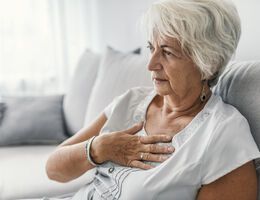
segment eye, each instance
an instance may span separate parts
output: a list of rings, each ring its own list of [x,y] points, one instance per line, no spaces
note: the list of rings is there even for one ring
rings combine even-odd
[[[163,49],[163,54],[169,56],[173,56],[173,55],[170,51],[164,50]]]
[[[148,44],[147,47],[150,51],[151,52],[153,52],[154,51],[154,47],[150,44]]]

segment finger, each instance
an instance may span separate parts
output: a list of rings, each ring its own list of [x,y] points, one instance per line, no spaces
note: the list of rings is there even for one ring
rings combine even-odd
[[[138,168],[146,170],[151,169],[154,167],[150,165],[137,160],[133,160],[133,162],[132,160],[129,166],[130,167]]]
[[[176,150],[175,149],[172,145],[168,145],[152,144],[148,144],[144,146],[143,147],[143,152],[151,153],[162,154],[167,154],[172,153]]]
[[[141,142],[145,144],[149,144],[161,142],[170,142],[172,140],[172,136],[166,135],[150,135],[148,136],[142,136],[140,139]]]
[[[134,134],[143,128],[143,122],[139,122],[141,123],[138,123],[131,127],[123,131],[129,134]]]
[[[143,153],[142,158],[143,161],[158,162],[162,162],[166,160],[170,157],[170,155],[160,154],[159,154]],[[140,156],[141,158],[141,155]]]

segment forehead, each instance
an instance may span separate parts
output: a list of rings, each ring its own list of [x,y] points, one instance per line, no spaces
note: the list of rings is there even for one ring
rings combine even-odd
[[[153,41],[151,41],[152,44],[158,46],[160,46],[165,45],[173,48],[179,50],[181,49],[181,47],[180,43],[178,39],[166,36],[162,37],[157,36],[153,38]]]

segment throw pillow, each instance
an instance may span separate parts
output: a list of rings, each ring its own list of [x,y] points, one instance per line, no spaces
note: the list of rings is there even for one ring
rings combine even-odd
[[[131,53],[124,53],[120,52],[108,47],[101,62],[99,69],[97,78],[91,94],[86,113],[84,126],[88,126],[104,109],[115,97],[121,94],[127,90],[133,87],[140,86],[152,86],[152,82],[150,76],[150,74],[146,67],[148,59],[142,55],[139,55]]]
[[[68,135],[70,136],[74,134],[83,127],[84,119],[85,114],[91,91],[93,86],[96,79],[98,69],[99,65],[99,55],[89,50],[86,50],[81,57],[77,66],[74,74],[65,97],[63,107],[67,130]]]
[[[57,144],[66,139],[64,132],[64,122],[63,117],[62,106],[63,96],[58,95],[56,96],[30,97],[3,97],[3,101],[5,104],[5,110],[0,127],[0,146],[14,145],[29,144]]]

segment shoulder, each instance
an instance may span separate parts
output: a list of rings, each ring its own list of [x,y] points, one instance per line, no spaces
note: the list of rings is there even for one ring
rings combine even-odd
[[[117,99],[117,104],[126,104],[124,103],[131,104],[136,104],[138,103],[154,92],[153,88],[151,87],[136,87],[129,89],[125,92],[119,96],[114,99]]]
[[[208,137],[209,146],[216,146],[224,148],[225,146],[229,146],[231,145],[230,141],[235,139],[237,142],[234,146],[239,146],[240,140],[244,140],[245,141],[241,143],[249,142],[250,144],[253,143],[252,137],[250,129],[249,124],[246,118],[233,106],[224,102],[221,98],[220,96],[215,96],[215,106],[212,107],[211,112],[211,120],[210,122],[212,126],[209,126],[212,128],[209,130],[211,133]]]
[[[208,124],[211,128],[206,130],[208,131],[204,135],[207,139],[207,140],[201,167],[202,179],[202,184],[208,184],[214,181],[235,169],[248,162],[260,156],[259,151],[253,138],[251,134],[250,128],[248,123],[246,119],[234,106],[227,104],[219,97],[215,97],[215,103],[209,108],[211,111],[211,119]]]
[[[210,108],[213,117],[216,122],[220,124],[229,124],[229,126],[231,126],[237,124],[237,122],[239,122],[246,126],[248,126],[248,124],[247,120],[239,111],[239,110],[232,105],[225,102],[224,102],[220,96],[214,95],[213,98],[214,103],[211,103],[214,105]]]
[[[114,98],[114,100],[105,108],[104,112],[106,116],[108,119],[112,119],[116,118],[116,120],[120,119],[121,120],[125,119],[128,120],[131,118],[137,108],[146,98],[154,93],[154,91],[152,87],[135,87],[133,88],[127,90],[127,91],[120,95]]]
[[[134,87],[132,88],[127,90],[123,95],[127,96],[131,98],[132,97],[138,97],[140,98],[145,97],[150,94],[150,93],[154,91],[153,87]]]

